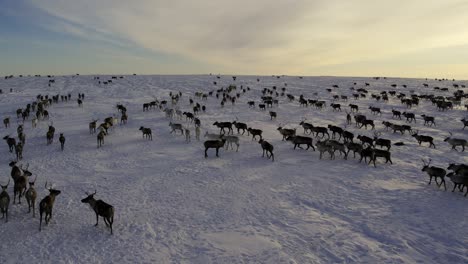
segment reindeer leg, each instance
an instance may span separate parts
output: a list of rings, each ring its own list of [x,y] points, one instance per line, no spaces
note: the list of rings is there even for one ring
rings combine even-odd
[[[98,214],[96,213],[95,212],[96,216],[96,222],[95,226],[98,226],[98,221],[99,217],[98,219]]]

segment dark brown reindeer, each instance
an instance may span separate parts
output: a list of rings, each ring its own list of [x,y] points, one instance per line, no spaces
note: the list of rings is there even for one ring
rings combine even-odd
[[[26,192],[25,195],[28,205],[28,213],[30,213],[32,207],[33,213],[33,217],[35,217],[35,202],[37,197],[37,193],[34,187],[37,176],[36,176],[34,180],[35,181],[29,181],[29,188]]]
[[[152,140],[152,132],[150,128],[146,128],[142,126],[138,129],[141,131],[142,131],[143,138],[148,138],[146,139]]]
[[[12,154],[14,147],[15,149],[16,143],[16,142],[15,138],[13,138],[8,135],[2,138],[6,141],[6,142],[9,148],[9,150]]]
[[[49,195],[48,195],[42,199],[39,205],[40,220],[40,224],[39,231],[41,231],[42,223],[42,217],[44,213],[45,215],[44,219],[47,226],[52,216],[53,207],[55,200],[56,196],[58,196],[61,192],[60,190],[52,189],[52,186],[48,188],[47,187],[47,181],[45,184],[45,188],[49,190]]]
[[[28,165],[27,164],[26,169],[20,169],[20,174],[17,174],[13,176],[14,184],[14,199],[13,204],[17,203],[16,202],[16,196],[18,196],[19,202],[20,205],[21,203],[21,198],[24,194],[26,190],[28,181],[27,178],[28,177],[32,175],[32,173],[27,170],[28,169]]]
[[[446,191],[445,177],[446,175],[446,170],[442,168],[433,166],[429,166],[431,162],[431,160],[430,158],[427,164],[422,158],[423,166],[422,171],[425,172],[429,175],[430,179],[429,183],[428,183],[430,186],[433,176],[435,179],[436,184],[439,188],[443,183]],[[437,181],[437,178],[441,178],[441,180],[440,185]]]
[[[433,137],[429,136],[422,135],[418,134],[419,133],[417,129],[416,132],[416,133],[412,134],[412,138],[413,136],[418,142],[420,146],[422,142],[428,142],[430,147],[436,148],[434,143],[433,142]]]
[[[64,150],[65,138],[63,134],[64,133],[60,133],[59,141],[61,145],[61,149],[62,151]]]
[[[89,128],[90,134],[94,134],[96,131],[97,123],[98,119],[96,119],[89,123]]]
[[[108,134],[103,130],[99,132],[97,136],[97,146],[98,148],[102,146],[104,143],[104,137]]]
[[[4,118],[3,121],[5,128],[8,128],[10,125],[10,118],[8,117],[6,118]]]
[[[110,228],[111,232],[111,234],[113,234],[112,223],[113,225],[114,217],[114,208],[113,206],[108,204],[101,200],[97,200],[93,197],[96,193],[96,191],[92,194],[90,194],[86,193],[87,197],[81,200],[82,203],[86,203],[90,205],[91,209],[95,212],[96,216],[96,222],[95,226],[98,226],[98,222],[99,216],[102,216],[106,225]]]
[[[7,185],[0,185],[2,191],[0,194],[0,211],[2,214],[2,218],[5,218],[5,222],[8,222],[8,210],[10,202],[10,197],[7,191],[8,186],[10,182],[10,180],[9,178]]]
[[[207,152],[207,150],[211,148],[215,148],[216,150],[216,157],[219,157],[218,153],[220,148],[223,148],[226,142],[226,140],[222,135],[219,140],[208,140],[204,142],[205,152],[205,158],[207,158],[208,157]]]
[[[264,157],[266,152],[266,154],[268,159],[272,158],[272,163],[274,160],[274,156],[273,152],[274,148],[273,145],[266,141],[260,138],[259,143],[261,145],[263,152],[262,157]]]

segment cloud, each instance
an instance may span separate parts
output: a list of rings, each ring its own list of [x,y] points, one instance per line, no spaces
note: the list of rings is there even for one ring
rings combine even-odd
[[[120,0],[83,0],[77,1],[55,0],[29,0],[31,4],[56,19],[56,25],[50,26],[51,30],[66,32],[81,38],[109,42],[114,45],[134,45],[156,52],[184,57],[221,68],[228,71],[264,73],[307,73],[307,67],[317,69],[317,66],[346,65],[365,60],[387,60],[395,56],[456,45],[468,45],[468,34],[465,29],[468,6],[465,1],[459,0],[440,1],[436,0],[406,0],[384,1],[362,0],[350,1],[328,0],[291,0],[287,1],[247,0],[229,1],[225,0],[173,1],[151,0],[126,1]]]

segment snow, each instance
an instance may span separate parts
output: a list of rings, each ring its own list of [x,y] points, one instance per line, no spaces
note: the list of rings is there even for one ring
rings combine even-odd
[[[447,178],[447,191],[428,183],[428,176],[423,172],[421,159],[432,159],[433,165],[446,168],[449,162],[468,163],[468,154],[454,151],[443,140],[450,130],[456,137],[468,138],[460,120],[468,114],[462,107],[440,113],[430,102],[422,100],[419,106],[407,110],[397,98],[390,97],[389,103],[377,102],[370,98],[355,100],[351,98],[353,82],[373,93],[391,90],[420,94],[450,95],[453,90],[451,81],[391,78],[376,80],[369,78],[307,77],[237,76],[236,82],[229,76],[194,75],[190,76],[125,76],[109,85],[98,85],[92,76],[57,76],[50,88],[46,77],[25,77],[0,80],[0,117],[12,117],[12,127],[0,129],[1,135],[16,135],[16,110],[35,100],[37,94],[72,94],[72,101],[53,104],[48,110],[57,132],[53,146],[46,146],[47,121],[41,121],[34,130],[29,121],[25,123],[26,141],[23,161],[37,178],[38,203],[48,192],[43,186],[47,180],[62,192],[56,199],[51,223],[39,232],[39,218],[27,213],[27,203],[10,205],[9,223],[0,220],[0,263],[346,263],[468,263],[468,223],[468,199],[458,192],[451,193],[452,183]],[[304,118],[315,125],[335,124],[344,127],[346,122],[344,110],[349,103],[356,103],[367,117],[376,120],[376,129],[393,142],[404,141],[406,146],[391,146],[393,165],[378,161],[376,168],[360,163],[355,158],[330,160],[327,155],[320,161],[318,152],[295,149],[290,142],[284,141],[276,129],[279,125],[304,131],[297,125]],[[204,158],[203,139],[196,142],[193,124],[182,121],[192,132],[192,141],[186,144],[184,136],[170,134],[169,120],[161,110],[142,111],[142,105],[154,99],[168,100],[170,91],[184,93],[178,107],[184,111],[191,111],[188,101],[190,97],[207,107],[207,112],[199,114],[202,124],[201,138],[206,131],[218,133],[212,122],[237,120],[264,131],[263,137],[275,146],[275,162],[261,157],[261,146],[247,135],[241,136],[239,152],[222,150],[216,159],[214,149],[208,150],[208,159]],[[278,119],[271,121],[267,111],[248,108],[247,101],[259,102],[263,87],[286,87],[289,94],[325,100],[330,104],[332,94],[349,95],[349,102],[341,102],[344,112],[334,112],[328,107],[321,111],[280,97],[280,104],[272,109],[278,112]],[[391,108],[417,113],[417,124],[410,124],[421,133],[435,137],[436,149],[421,146],[407,133],[402,136],[384,130],[383,120],[405,125],[404,121],[392,120]],[[92,119],[118,115],[116,103],[126,105],[129,116],[128,124],[112,128],[102,148],[96,148],[96,135],[89,135],[88,124]],[[194,94],[198,91],[207,92],[230,84],[253,88],[242,96],[234,107],[228,102],[223,109],[215,97],[208,97],[208,101],[196,100]],[[96,196],[115,207],[114,236],[105,226],[101,217],[95,228],[95,215],[81,199],[96,189]],[[2,142],[0,161],[0,183],[5,184],[10,176],[9,162],[15,158]],[[423,126],[420,114],[435,115],[437,127]],[[153,129],[153,141],[143,140],[140,125]],[[373,136],[373,132],[350,125],[346,128],[355,134]],[[370,105],[382,107],[383,116],[373,116],[368,109]],[[66,138],[65,151],[60,151],[57,134],[63,132]],[[86,95],[82,109],[76,102],[78,92]],[[449,92],[433,91],[432,86],[450,87]],[[330,94],[326,90],[334,84],[340,85]],[[9,194],[13,198],[13,184],[9,185]],[[431,88],[423,88],[422,83],[429,83]],[[101,76],[102,82],[111,76]],[[398,84],[397,89],[389,86],[394,83]]]

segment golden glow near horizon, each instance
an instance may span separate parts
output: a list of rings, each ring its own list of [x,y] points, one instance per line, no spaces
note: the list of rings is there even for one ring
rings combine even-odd
[[[254,74],[379,76],[468,78],[468,0],[401,0],[387,1],[365,0],[348,1],[328,0],[287,0],[275,1],[259,0],[215,1],[211,0],[189,1],[175,1],[141,0],[137,1],[109,0],[98,1],[30,0],[30,3],[49,15],[57,18],[54,24],[44,25],[50,29],[105,43],[110,46],[128,42],[150,51],[188,59],[194,61],[193,65],[178,72],[177,67],[168,62],[167,73],[199,73],[197,63],[202,64],[211,71]],[[144,73],[157,73],[150,67],[163,68],[143,55],[128,59],[132,67],[142,67],[134,70]]]

